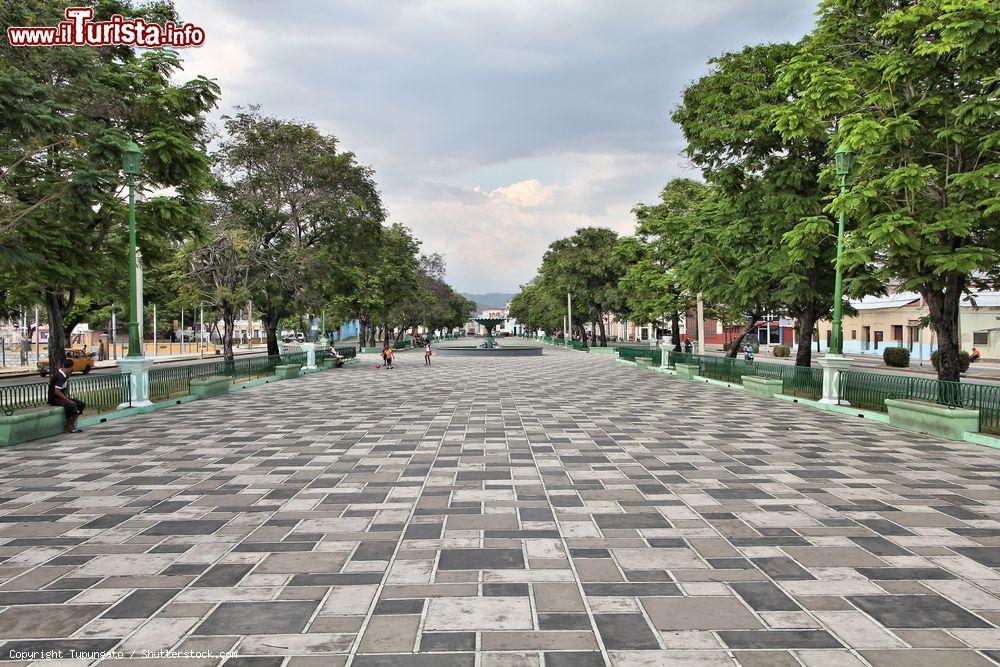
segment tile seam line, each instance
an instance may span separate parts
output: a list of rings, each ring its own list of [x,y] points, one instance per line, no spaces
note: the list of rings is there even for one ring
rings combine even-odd
[[[535,468],[538,473],[540,485],[545,495],[546,501],[553,517],[557,532],[572,573],[577,590],[585,609],[590,625],[603,660],[606,665],[612,665],[611,660],[596,622],[595,615],[584,591],[582,581],[570,555],[569,547],[559,521],[547,487],[536,461]],[[510,388],[511,384],[506,367],[502,367],[504,380]],[[523,432],[525,426],[519,411],[516,411],[517,418]]]
[[[802,607],[803,611],[814,621],[819,623],[820,628],[826,631],[835,637],[839,638],[837,634],[823,623],[810,611]],[[845,646],[850,653],[865,665],[869,665],[872,664],[862,657],[858,650],[845,643]],[[648,474],[652,475],[651,471],[640,461],[633,456],[629,451],[624,452],[633,460],[635,464],[645,471]],[[570,412],[577,412],[581,416],[586,418],[586,414],[579,410],[576,410],[575,406],[572,402],[568,402],[566,410]],[[757,611],[752,609],[741,597],[737,595],[736,597],[738,601],[748,608],[754,616],[757,616]],[[712,529],[716,533],[719,538],[729,543],[728,539],[720,533],[716,527],[710,523],[706,522]],[[733,660],[738,663],[735,657],[735,650],[729,647],[725,647],[725,650],[728,656]],[[768,574],[764,573],[773,584],[777,586],[780,590],[784,591],[779,582],[772,579]],[[694,511],[686,502],[685,507]],[[711,445],[704,445],[713,449],[715,448]],[[718,635],[714,630],[712,635]],[[889,634],[894,637],[896,636],[890,632]],[[698,554],[699,558],[702,558],[700,554]],[[789,650],[793,649],[785,649]]]
[[[351,667],[360,648],[363,637],[374,615],[374,610],[386,585],[392,569],[404,540],[406,529],[413,520],[418,504],[426,489],[434,466],[432,464],[421,484],[419,493],[415,498],[411,507],[399,538],[386,567],[385,573],[377,587],[372,601],[349,651],[345,667]],[[447,431],[438,438],[437,447],[434,456],[434,462],[436,462],[443,446]],[[467,380],[463,388],[469,385]],[[454,390],[450,393],[455,394]]]

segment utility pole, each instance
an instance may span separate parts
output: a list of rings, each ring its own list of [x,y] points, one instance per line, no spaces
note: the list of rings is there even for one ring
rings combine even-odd
[[[698,353],[703,356],[705,353],[705,333],[704,310],[703,296],[701,292],[697,292],[697,323],[698,345]]]
[[[567,318],[569,329],[569,340],[572,341],[573,340],[572,331],[572,304],[571,295],[569,291],[567,293]]]

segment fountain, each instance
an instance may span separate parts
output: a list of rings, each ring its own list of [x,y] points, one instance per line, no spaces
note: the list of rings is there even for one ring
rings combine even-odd
[[[481,317],[473,320],[485,328],[487,333],[484,341],[481,345],[455,344],[450,341],[439,344],[436,351],[443,356],[538,356],[542,355],[542,347],[514,340],[501,346],[496,341],[494,330],[508,318],[493,318]]]
[[[485,328],[486,328],[487,332],[485,341],[482,347],[485,349],[493,349],[497,347],[495,339],[493,335],[493,330],[504,322],[507,318],[476,318],[473,320]]]

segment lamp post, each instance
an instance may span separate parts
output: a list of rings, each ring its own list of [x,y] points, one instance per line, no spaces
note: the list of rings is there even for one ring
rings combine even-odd
[[[126,145],[123,161],[123,171],[128,176],[129,194],[129,276],[130,280],[129,301],[130,306],[129,317],[129,350],[126,358],[144,357],[139,325],[141,315],[138,311],[137,249],[134,187],[135,183],[135,177],[140,174],[141,166],[141,153],[137,144],[133,141],[129,141]]]
[[[851,360],[843,355],[842,314],[843,288],[842,264],[843,258],[843,248],[846,214],[842,207],[839,214],[833,304],[831,343],[826,355],[820,362],[823,369],[823,396],[820,402],[831,404],[847,405],[839,395],[841,372],[851,366]],[[855,153],[842,144],[835,153],[835,169],[840,182],[840,193],[846,192],[848,183],[855,167]]]
[[[128,355],[117,362],[121,371],[128,374],[129,394],[119,407],[135,407],[151,405],[149,394],[149,371],[154,359],[145,357],[140,327],[142,316],[141,284],[138,269],[138,254],[136,238],[135,197],[135,177],[141,173],[141,154],[139,148],[133,140],[126,143],[123,161],[123,171],[128,178],[129,192],[129,336]]]
[[[842,308],[843,293],[842,276],[843,248],[846,213],[842,207],[839,216],[837,243],[837,252],[835,270],[835,278],[831,343],[829,353],[837,355],[843,355]],[[840,181],[840,194],[846,193],[848,181],[852,174],[855,160],[855,153],[842,144],[835,153],[835,168]]]

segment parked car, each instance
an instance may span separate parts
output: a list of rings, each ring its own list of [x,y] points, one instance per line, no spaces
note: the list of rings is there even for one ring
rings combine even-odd
[[[293,343],[297,342],[300,343],[305,341],[305,337],[303,333],[299,332],[292,334],[283,334],[281,339],[283,343]]]
[[[88,353],[84,350],[72,349],[65,352],[66,358],[72,360],[74,364],[73,372],[85,374],[89,373],[95,364],[94,353]],[[37,365],[40,376],[44,377],[48,375],[49,371],[49,364],[48,360],[40,360]]]

